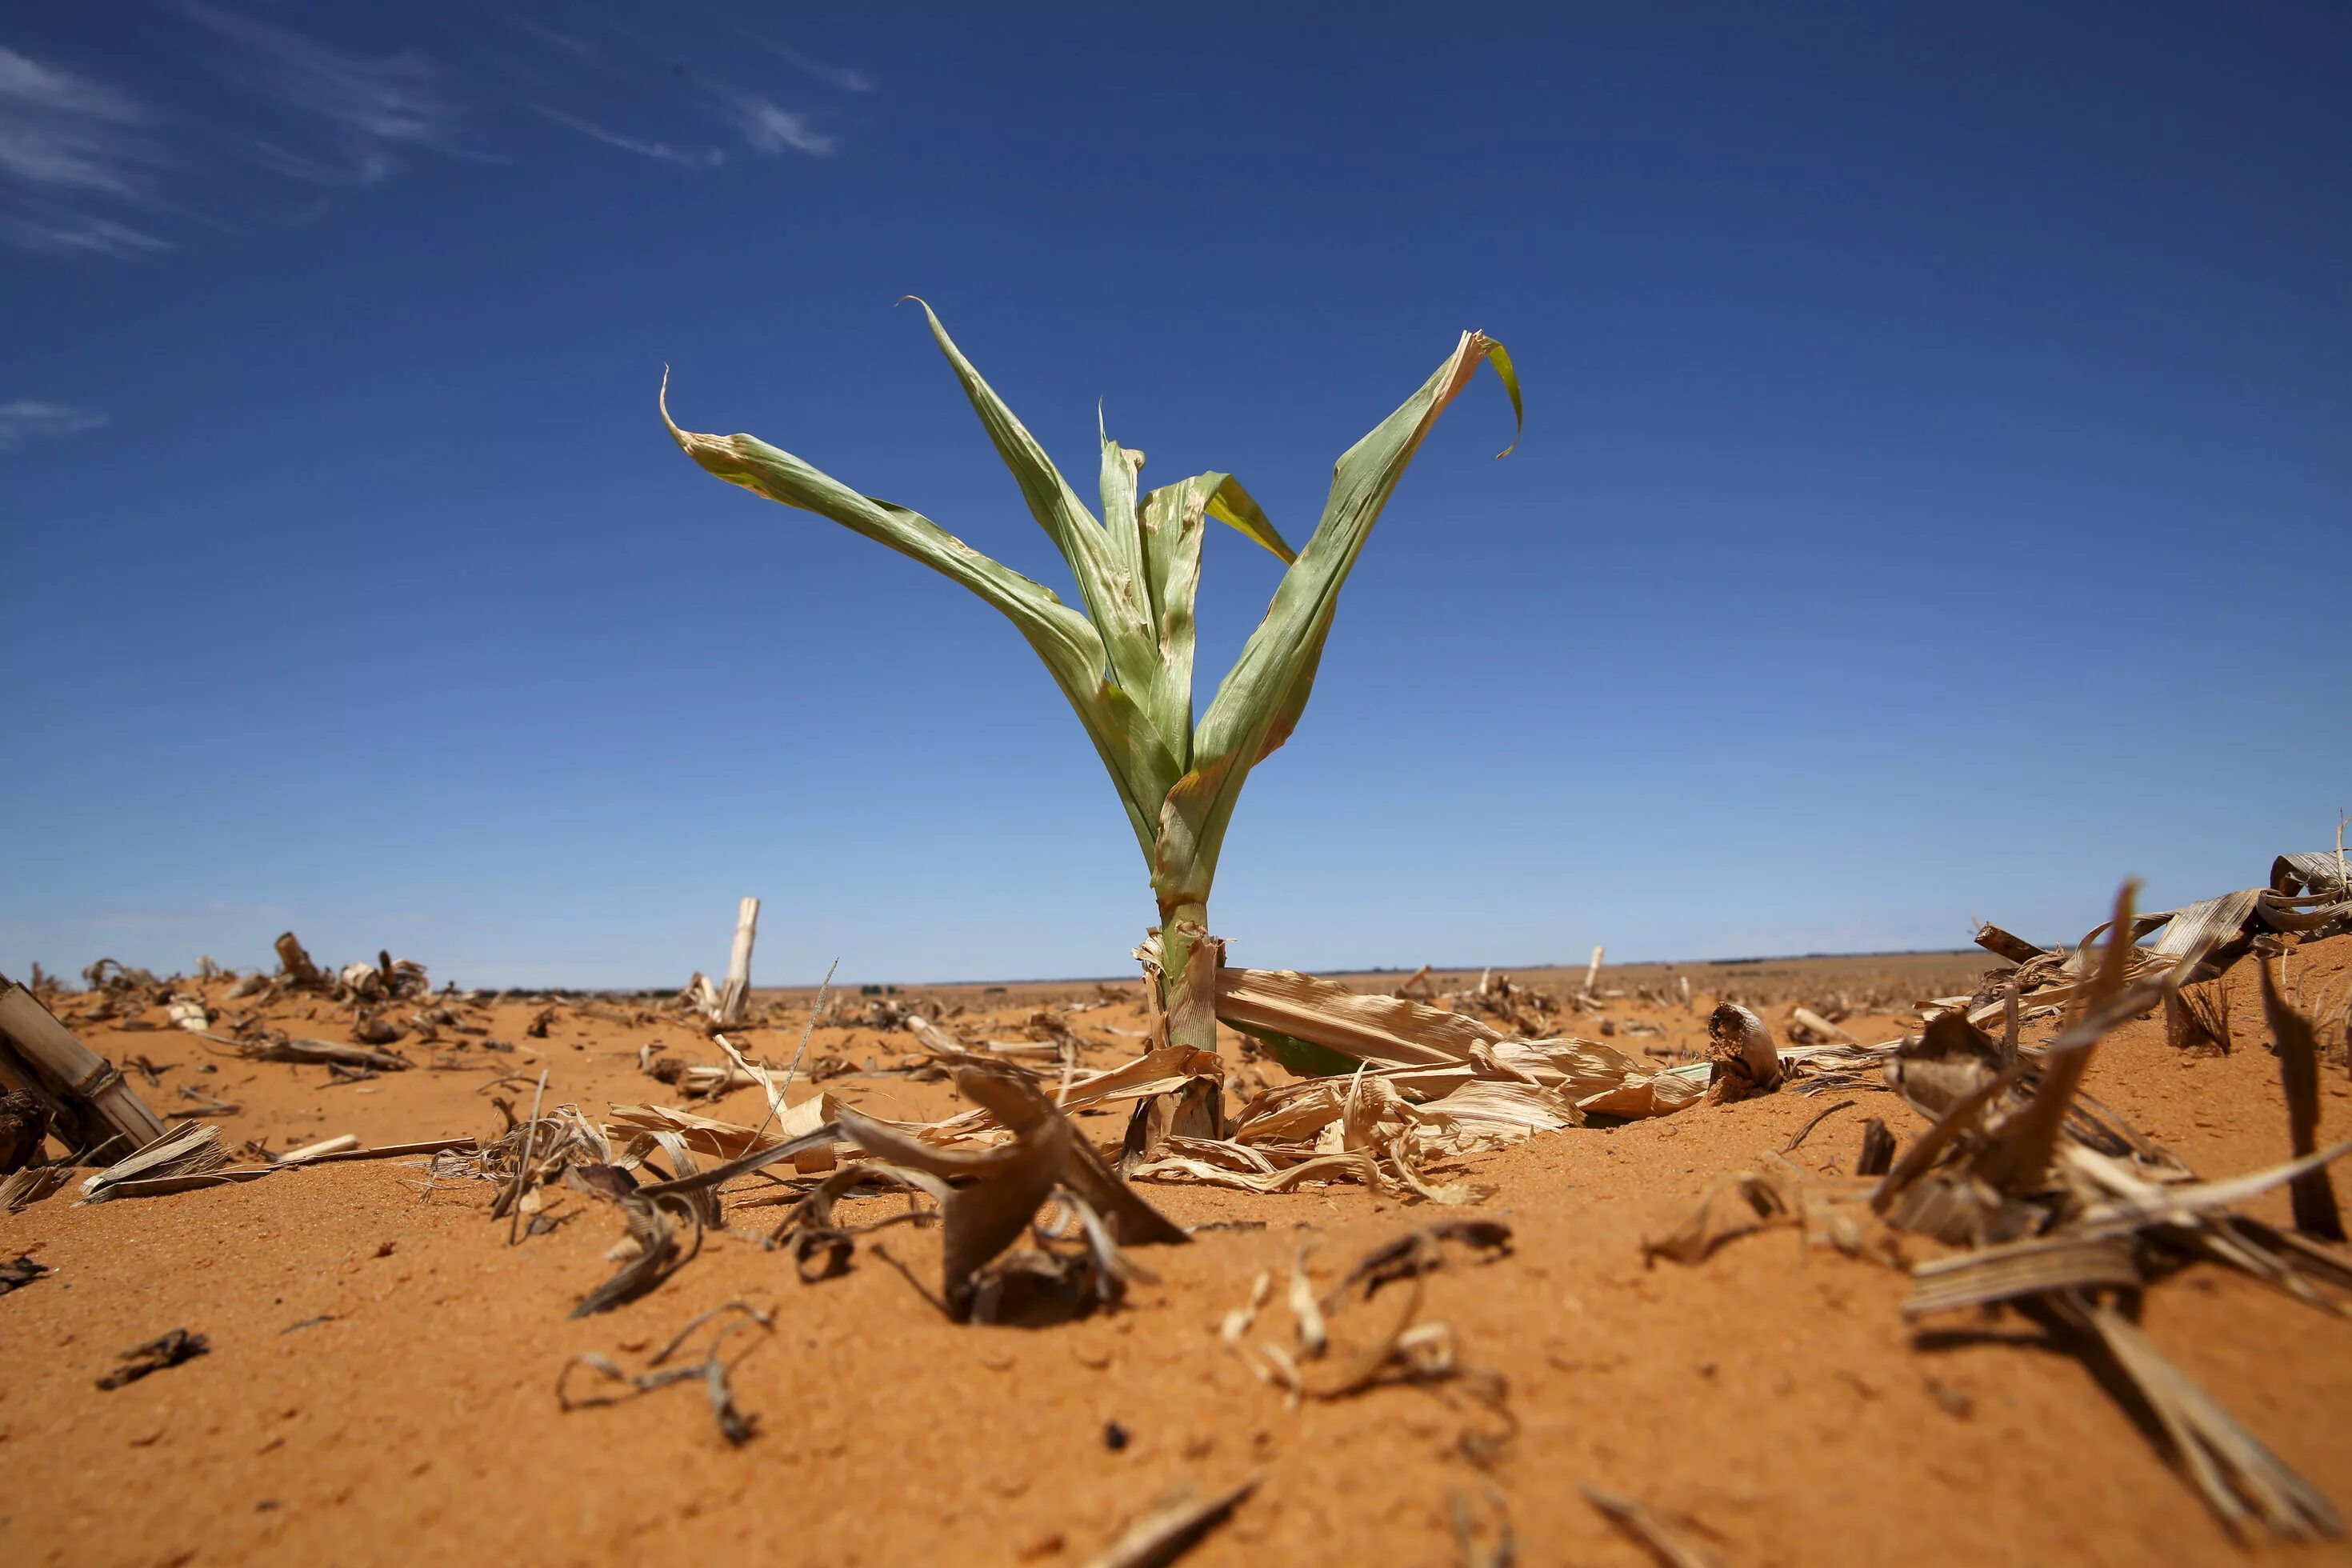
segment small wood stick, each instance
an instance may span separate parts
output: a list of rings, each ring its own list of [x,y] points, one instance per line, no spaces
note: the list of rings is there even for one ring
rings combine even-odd
[[[538,1079],[529,1121],[525,1124],[526,1135],[512,1195],[512,1205],[509,1209],[509,1246],[517,1244],[520,1213],[520,1205],[527,1187],[536,1127],[549,1071],[543,1068]]]

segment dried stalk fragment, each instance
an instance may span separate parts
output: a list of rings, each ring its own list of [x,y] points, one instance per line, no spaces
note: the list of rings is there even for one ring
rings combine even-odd
[[[325,989],[327,981],[295,934],[289,931],[275,941],[275,950],[279,959],[281,975],[289,987],[304,989]]]
[[[281,1164],[299,1164],[327,1156],[352,1152],[361,1148],[357,1134],[346,1133],[289,1151],[277,1156],[275,1163]]]
[[[278,1163],[316,1164],[350,1163],[445,1153],[468,1153],[477,1151],[477,1140],[469,1134],[369,1147],[344,1146],[341,1148],[307,1153],[298,1151],[278,1156]]]
[[[46,1110],[60,1141],[87,1158],[114,1156],[149,1142],[166,1132],[163,1123],[105,1058],[86,1047],[29,990],[0,975],[0,1087],[12,1086],[33,1098]]]
[[[1690,1216],[1660,1240],[1643,1239],[1644,1263],[1653,1263],[1660,1256],[1682,1264],[1697,1264],[1728,1241],[1759,1229],[1775,1220],[1795,1216],[1799,1209],[1792,1184],[1780,1173],[1751,1170],[1724,1174],[1712,1181]]]
[[[729,1336],[753,1325],[772,1334],[772,1317],[740,1299],[698,1315],[649,1359],[646,1372],[630,1375],[602,1352],[581,1352],[568,1359],[560,1373],[555,1388],[560,1408],[567,1413],[576,1409],[612,1405],[680,1383],[701,1380],[720,1436],[731,1446],[740,1446],[755,1434],[755,1418],[740,1411],[734,1402],[730,1377],[733,1365],[719,1353]],[[689,1365],[667,1369],[662,1366],[702,1324],[729,1312],[740,1312],[749,1321],[731,1324],[714,1335],[702,1359]],[[575,1366],[585,1366],[604,1379],[627,1385],[628,1394],[572,1396],[567,1386]]]
[[[2050,1298],[2063,1317],[2093,1331],[2158,1417],[2184,1466],[2215,1512],[2234,1532],[2252,1519],[2285,1539],[2341,1537],[2344,1526],[2326,1499],[2268,1450],[2205,1391],[2171,1363],[2137,1326],[2112,1308],[2069,1295]]]
[[[1848,1100],[1831,1105],[1810,1119],[1781,1150],[1782,1154],[1793,1153],[1823,1121],[1839,1110],[1851,1108],[1858,1102]]]
[[[2278,1048],[2282,1082],[2288,1110],[2292,1150],[2298,1158],[2315,1152],[2319,1110],[2318,1049],[2313,1025],[2282,996],[2270,960],[2259,965],[2265,1016]],[[2289,1186],[2295,1228],[2325,1241],[2343,1242],[2347,1237],[2327,1169],[2323,1164],[2299,1174]]]
[[[1452,1326],[1440,1321],[1419,1321],[1425,1285],[1418,1274],[1410,1278],[1410,1290],[1390,1329],[1349,1357],[1333,1380],[1303,1387],[1308,1396],[1331,1401],[1358,1394],[1393,1377],[1411,1382],[1450,1377],[1457,1369],[1456,1345]]]
[[[1718,1005],[1708,1017],[1711,1069],[1708,1097],[1725,1104],[1779,1088],[1783,1077],[1782,1064],[1769,1026],[1758,1015],[1741,1005],[1727,1003]]]
[[[383,1071],[406,1070],[414,1065],[403,1056],[366,1047],[316,1039],[304,1039],[278,1042],[247,1042],[206,1032],[201,1037],[229,1047],[238,1055],[249,1060],[343,1067]]]
[[[1884,1176],[1891,1168],[1895,1150],[1895,1137],[1883,1120],[1874,1117],[1865,1121],[1861,1148],[1856,1158],[1853,1173],[1858,1176]]]
[[[1508,1222],[1499,1219],[1468,1218],[1442,1221],[1410,1232],[1369,1251],[1323,1299],[1324,1310],[1330,1311],[1361,1284],[1363,1299],[1369,1301],[1384,1286],[1439,1269],[1446,1263],[1445,1242],[1458,1243],[1471,1250],[1479,1263],[1491,1263],[1510,1257],[1513,1249],[1513,1231]]]
[[[2021,965],[2046,956],[2046,951],[1989,922],[1980,925],[1973,939],[1977,945],[2013,963]]]
[[[1211,1531],[1229,1519],[1235,1508],[1254,1492],[1265,1478],[1259,1471],[1227,1489],[1204,1498],[1195,1497],[1188,1486],[1160,1499],[1150,1510],[1128,1524],[1113,1541],[1087,1561],[1086,1568],[1162,1568],[1178,1561]]]
[[[1578,1489],[1586,1500],[1669,1568],[1717,1568],[1720,1560],[1696,1534],[1686,1521],[1660,1512],[1637,1500],[1602,1490],[1585,1482]]]
[[[745,1021],[745,1006],[749,996],[751,966],[761,900],[748,896],[740,901],[728,972],[712,1013],[713,1021],[722,1026],[738,1026]]]
[[[0,1095],[0,1177],[11,1175],[27,1165],[38,1155],[50,1126],[50,1113],[32,1094],[20,1090],[12,1090]]]
[[[1791,1012],[1791,1021],[1794,1026],[1820,1040],[1858,1047],[1863,1043],[1840,1026],[1802,1005],[1798,1005]]]
[[[1915,1291],[1901,1309],[1908,1318],[2016,1300],[2058,1290],[2101,1288],[2138,1289],[2145,1281],[2137,1248],[2126,1238],[2069,1237],[2062,1235],[2051,1238],[1976,1249],[1955,1257],[1922,1263],[1914,1268]]]

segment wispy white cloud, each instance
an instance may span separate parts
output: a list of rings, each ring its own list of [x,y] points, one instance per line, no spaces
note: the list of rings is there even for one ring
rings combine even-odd
[[[155,151],[140,130],[151,118],[140,104],[124,92],[86,77],[50,66],[0,47],[0,174],[28,184],[122,195],[135,194],[142,185]]]
[[[851,68],[831,66],[804,55],[782,44],[746,29],[738,29],[741,36],[778,57],[805,74],[841,90],[864,93],[876,90],[877,84],[868,73]]]
[[[645,140],[618,132],[541,104],[532,103],[530,107],[545,118],[599,142],[649,158],[689,168],[715,168],[727,163],[728,155],[724,150],[714,147],[678,146],[664,142]]]
[[[671,57],[667,47],[605,18],[585,36],[520,20],[512,24],[571,67],[583,66],[629,85],[635,103],[684,90],[696,106],[719,115],[755,156],[775,156],[790,152],[821,158],[841,151],[840,136],[824,128],[822,117],[710,78],[702,71]],[[639,136],[613,129],[604,120],[551,108],[547,100],[569,96],[538,64],[516,68],[533,89],[525,101],[540,114],[598,142],[682,167],[712,168],[729,162],[726,152],[694,141]],[[737,29],[738,37],[791,63],[795,68],[844,91],[871,92],[877,84],[863,71],[824,64],[749,30]]]
[[[238,198],[233,162],[274,175],[323,191],[380,184],[425,153],[483,159],[454,79],[434,59],[413,48],[378,54],[284,24],[324,14],[290,6],[263,17],[245,0],[165,0],[171,14],[203,38],[205,70],[142,84],[136,95],[110,80],[0,46],[0,247],[68,257],[134,258],[172,249],[172,223],[218,221],[219,204]],[[748,157],[835,156],[844,144],[824,110],[813,112],[699,75],[610,20],[576,33],[518,19],[551,69],[515,69],[532,83],[523,102],[544,118],[601,144],[678,168],[709,171]],[[806,75],[844,92],[871,93],[877,85],[864,71],[821,62],[765,37],[744,37]],[[594,77],[628,83],[638,110],[624,117],[582,100],[583,113],[558,109]],[[643,111],[660,100],[692,118],[685,128],[644,121]],[[207,74],[243,92],[205,97]],[[732,134],[713,135],[712,115]]]
[[[220,68],[247,88],[323,124],[331,146],[324,151],[293,150],[273,142],[257,142],[256,160],[281,174],[319,184],[374,184],[398,170],[406,149],[460,152],[461,114],[446,92],[440,69],[430,60],[410,50],[379,58],[346,53],[284,27],[190,0],[184,0],[180,11],[232,47]]]
[[[60,255],[89,254],[122,258],[173,248],[165,240],[107,217],[59,213],[42,219],[15,216],[0,217],[0,237],[21,249]]]
[[[37,400],[17,400],[0,405],[0,451],[8,451],[34,439],[70,436],[102,427],[111,421],[109,414]]]
[[[836,138],[816,131],[803,113],[782,107],[765,98],[730,88],[713,89],[726,114],[753,152],[772,156],[788,149],[814,156],[826,156],[836,151]]]

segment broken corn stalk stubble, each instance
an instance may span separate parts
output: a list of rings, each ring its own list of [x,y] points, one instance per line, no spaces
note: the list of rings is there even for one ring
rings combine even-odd
[[[1294,552],[1233,476],[1213,471],[1147,492],[1137,489],[1144,455],[1100,435],[1099,520],[922,303],[933,336],[1033,514],[1073,571],[1085,606],[1083,614],[1035,582],[976,552],[918,512],[859,493],[793,456],[748,435],[694,435],[671,421],[663,390],[662,416],[675,442],[708,472],[773,500],[826,517],[957,581],[1008,617],[1040,658],[1085,727],[1112,779],[1150,869],[1160,916],[1162,1000],[1173,1001],[1192,952],[1208,939],[1207,902],[1232,809],[1248,773],[1290,736],[1309,697],[1341,588],[1377,518],[1427,432],[1484,361],[1491,362],[1523,423],[1519,383],[1505,349],[1471,331],[1417,392],[1339,458],[1325,510],[1304,548]],[[1196,724],[1193,716],[1194,606],[1205,521],[1231,525],[1288,565],[1265,616]],[[1173,1042],[1214,1050],[1213,1012],[1170,1007]]]

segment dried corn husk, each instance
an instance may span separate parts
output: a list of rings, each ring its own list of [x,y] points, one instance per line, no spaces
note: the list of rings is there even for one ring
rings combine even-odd
[[[961,1067],[954,1074],[958,1089],[1013,1131],[1013,1142],[982,1150],[945,1149],[845,1106],[837,1114],[842,1132],[874,1157],[944,1180],[970,1179],[945,1201],[941,1300],[959,1320],[972,1315],[982,1270],[1027,1229],[1045,1198],[1059,1185],[1098,1219],[1107,1240],[1126,1245],[1187,1242],[1190,1237],[1119,1181],[1029,1075],[1007,1064]]]
[[[641,1133],[666,1132],[678,1135],[688,1146],[698,1152],[729,1160],[803,1137],[836,1120],[843,1103],[827,1090],[785,1110],[780,1118],[763,1131],[671,1107],[616,1103],[608,1109],[605,1127],[625,1136]]]
[[[202,1175],[217,1171],[229,1163],[229,1153],[219,1145],[219,1128],[209,1123],[188,1123],[150,1142],[137,1151],[83,1182],[84,1203],[102,1202],[114,1194],[114,1189],[124,1183]]]

